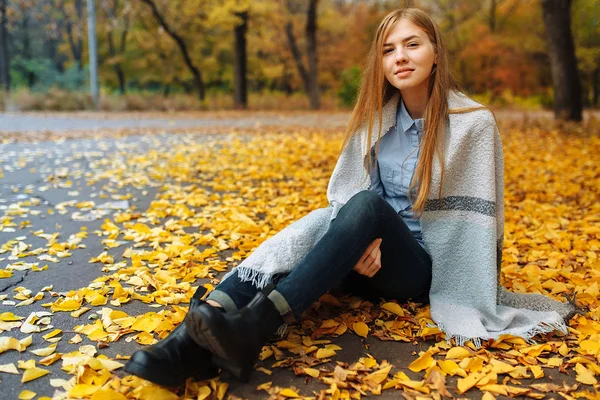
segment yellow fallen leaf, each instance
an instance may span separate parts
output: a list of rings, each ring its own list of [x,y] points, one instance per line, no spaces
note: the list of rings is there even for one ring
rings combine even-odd
[[[566,357],[570,351],[570,349],[567,345],[566,343],[563,343],[559,349],[559,353],[564,357]]]
[[[50,386],[56,388],[65,388],[68,383],[68,381],[64,379],[60,379],[56,378],[57,379],[49,379]]]
[[[74,311],[71,313],[70,314],[72,317],[77,318],[83,314],[84,313],[90,310],[92,308],[87,307],[83,307],[79,309],[75,311]]]
[[[584,340],[579,343],[580,348],[587,354],[594,355],[599,355],[600,353],[600,341]]]
[[[548,359],[547,365],[553,367],[557,367],[562,365],[563,364],[563,360],[559,357],[555,357]]]
[[[323,349],[319,349],[316,354],[316,358],[321,359],[327,358],[335,356],[336,352],[334,350],[325,348]]]
[[[365,367],[370,369],[375,367],[377,365],[377,361],[373,358],[362,358],[361,360],[363,364]]]
[[[510,386],[506,385],[505,387],[508,393],[511,397],[516,396],[522,396],[526,395],[530,396],[531,389],[527,388],[523,388],[512,386]]]
[[[140,400],[177,400],[180,398],[176,394],[170,391],[157,386],[147,386],[143,388],[140,392],[139,397]]]
[[[211,394],[211,390],[210,387],[206,386],[203,386],[198,389],[197,400],[203,400],[207,398]]]
[[[452,360],[437,360],[437,362],[439,366],[444,373],[452,376],[457,375],[461,376],[466,378],[467,374],[457,363]]]
[[[534,357],[535,357],[539,356],[542,352],[547,351],[552,351],[552,346],[547,343],[543,343],[545,344],[540,344],[521,349],[520,350],[521,353],[524,354]]]
[[[320,371],[316,369],[305,367],[304,366],[303,370],[306,374],[314,378],[318,378],[320,374]]]
[[[143,331],[149,333],[153,332],[158,326],[163,318],[151,312],[143,316],[137,320],[135,322],[130,328],[137,331]]]
[[[96,391],[91,397],[90,400],[126,400],[126,397],[122,394],[113,390],[109,389],[104,389]]]
[[[255,369],[260,372],[262,372],[266,374],[267,375],[272,375],[272,372],[274,372],[263,367],[256,367]]]
[[[70,311],[78,310],[81,306],[80,301],[78,301],[74,299],[58,299],[58,300],[53,303],[52,303],[50,307],[52,312],[63,311],[63,312]]]
[[[496,384],[498,381],[498,375],[494,372],[486,372],[489,368],[484,369],[486,370],[481,371],[481,373],[486,375],[475,385],[479,387],[492,384]]]
[[[18,360],[17,363],[18,368],[23,369],[30,369],[35,367],[35,360],[31,359],[26,361],[24,360]]]
[[[464,367],[465,370],[469,372],[479,372],[483,367],[483,359],[478,357],[473,357],[468,359],[468,364]],[[464,359],[463,362],[467,360],[467,359]]]
[[[355,322],[353,325],[353,329],[357,335],[366,338],[368,334],[369,330],[368,326],[363,322]]]
[[[13,276],[13,272],[12,271],[8,271],[6,270],[0,269],[0,279],[5,278],[9,278]]]
[[[468,350],[462,347],[452,347],[454,348],[450,349],[446,355],[446,359],[456,359],[461,360],[472,355]]]
[[[419,372],[423,370],[428,369],[436,365],[436,361],[433,358],[430,352],[426,351],[418,358],[409,365],[409,369],[414,372]]]
[[[56,336],[63,332],[62,331],[61,329],[56,329],[51,332],[43,336],[42,335],[43,339],[47,340]]]
[[[8,350],[15,350],[20,351],[20,345],[19,341],[15,338],[11,337],[0,337],[0,354]]]
[[[287,388],[283,389],[278,393],[278,394],[285,397],[292,398],[296,398],[300,397],[296,392],[291,389]]]
[[[14,363],[12,363],[8,364],[0,365],[0,372],[13,374],[17,374],[19,373]]]
[[[495,359],[490,359],[490,363],[492,366],[492,371],[498,374],[501,374],[513,372],[515,369],[515,367],[511,365]]]
[[[72,344],[76,344],[81,343],[83,339],[82,338],[79,334],[77,334],[72,338],[68,340],[68,343]]]
[[[393,365],[389,365],[385,367],[366,376],[363,380],[373,382],[377,384],[381,384],[387,377]]]
[[[384,304],[380,307],[399,316],[403,316],[405,315],[403,310],[401,306],[396,303],[390,302],[388,302]]]
[[[219,400],[223,400],[228,388],[228,383],[223,382],[219,384],[217,391],[217,399]]]
[[[463,394],[475,385],[478,381],[482,379],[484,375],[480,373],[473,373],[464,378],[462,378],[458,379],[457,384],[458,390],[460,394]]]
[[[530,365],[529,367],[535,379],[538,379],[544,376],[544,373],[541,367],[536,365]]]
[[[429,394],[430,393],[430,389],[426,386],[424,381],[402,380],[398,382],[400,386],[401,385],[420,392],[425,394]]]
[[[136,342],[143,345],[150,345],[154,343],[154,336],[150,333],[145,332],[141,332],[135,337]]]
[[[30,352],[38,356],[46,357],[53,353],[56,350],[57,344],[55,343],[45,348],[34,350],[30,350]]]
[[[44,358],[39,361],[39,364],[46,366],[48,366],[61,359],[61,354],[57,353],[55,353],[51,355]]]
[[[260,360],[262,361],[272,356],[273,355],[273,351],[270,346],[263,346],[263,347],[260,354],[259,359]]]
[[[29,336],[23,339],[19,340],[19,351],[22,352],[26,350],[26,348],[32,344],[32,335]]]
[[[18,399],[21,400],[30,400],[34,398],[37,394],[38,393],[28,390],[24,390],[19,394]]]
[[[76,384],[69,392],[69,396],[72,397],[79,398],[88,397],[98,391],[101,387],[99,386],[88,384]]]
[[[482,396],[481,400],[495,400],[495,396],[488,392],[484,392],[483,396]]]
[[[600,367],[592,361],[584,357],[576,356],[578,357],[574,357],[569,360],[569,364],[573,364],[580,363],[587,366],[587,368],[594,372],[594,374],[599,375],[600,375]]]
[[[115,370],[124,366],[125,365],[121,363],[113,360],[101,358],[97,358],[97,359],[100,363],[102,366],[102,368],[104,368],[111,372]]]
[[[598,382],[594,376],[594,374],[583,365],[579,363],[577,363],[575,367],[575,370],[577,373],[576,379],[577,381],[587,385],[594,385],[598,383]]]
[[[323,320],[319,328],[320,329],[327,329],[331,328],[336,327],[341,323],[332,319]]]
[[[33,368],[28,369],[27,368],[23,374],[21,381],[23,383],[31,381],[46,375],[50,373],[50,371],[42,369],[37,367],[33,367]]]
[[[494,384],[490,384],[488,385],[478,386],[478,388],[482,391],[494,393],[500,395],[502,395],[507,396],[508,394],[506,387],[503,385]]]
[[[17,316],[11,312],[5,312],[0,314],[0,321],[4,321],[8,322],[13,321],[19,321],[24,319],[24,317]]]

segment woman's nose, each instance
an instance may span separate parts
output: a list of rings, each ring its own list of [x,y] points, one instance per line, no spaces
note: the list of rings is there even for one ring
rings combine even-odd
[[[395,52],[395,55],[396,59],[395,58],[396,63],[401,63],[407,60],[406,55],[403,49],[399,49]]]

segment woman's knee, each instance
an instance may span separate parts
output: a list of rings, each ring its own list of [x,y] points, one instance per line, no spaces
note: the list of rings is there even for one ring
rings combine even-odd
[[[348,201],[344,207],[355,215],[357,216],[367,214],[373,217],[379,214],[379,208],[384,200],[375,192],[366,190],[357,193]]]
[[[348,202],[348,204],[353,203],[359,206],[366,207],[378,207],[383,199],[376,192],[368,190],[363,190],[354,195]]]

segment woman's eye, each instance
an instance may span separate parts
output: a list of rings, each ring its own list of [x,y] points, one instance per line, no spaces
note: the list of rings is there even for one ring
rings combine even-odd
[[[411,47],[415,47],[418,46],[418,43],[411,43],[407,46]]]
[[[384,50],[384,54],[386,54],[392,51],[392,50],[393,49],[389,48]]]

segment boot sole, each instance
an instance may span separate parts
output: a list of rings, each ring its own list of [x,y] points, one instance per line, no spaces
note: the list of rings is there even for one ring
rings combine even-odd
[[[210,379],[218,375],[218,369],[215,367],[207,372],[188,375],[173,376],[163,370],[156,370],[130,360],[123,369],[128,373],[157,384],[168,387],[178,387],[185,383],[187,379],[191,377],[198,381]]]
[[[213,355],[212,359],[213,363],[222,369],[228,371],[239,380],[244,383],[247,383],[253,370],[253,365],[249,364],[241,364],[230,361],[217,356]]]

